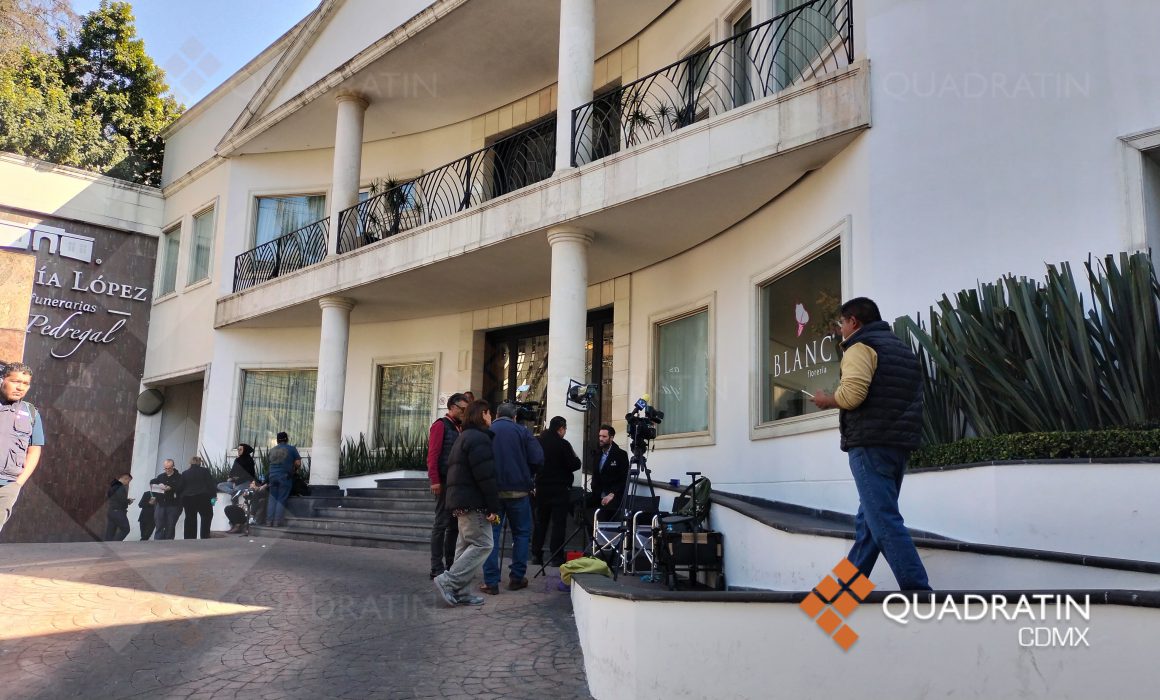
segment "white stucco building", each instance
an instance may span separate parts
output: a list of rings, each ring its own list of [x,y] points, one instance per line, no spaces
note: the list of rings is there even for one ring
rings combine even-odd
[[[421,429],[437,414],[440,397],[469,387],[485,398],[546,401],[545,415],[579,416],[563,406],[568,379],[601,383],[603,417],[623,430],[625,412],[644,393],[667,415],[649,465],[660,482],[697,468],[725,490],[850,512],[856,502],[831,412],[816,412],[798,390],[834,386],[837,367],[827,324],[835,301],[855,295],[873,296],[888,317],[922,311],[940,296],[1008,272],[1039,276],[1044,263],[1143,248],[1160,240],[1157,160],[1160,99],[1147,32],[1160,7],[1125,1],[1058,12],[1054,3],[821,1],[785,14],[793,3],[771,0],[506,3],[502,0],[379,3],[328,0],[169,128],[164,172],[165,220],[144,385],[167,389],[163,412],[139,420],[134,470],[149,474],[164,456],[224,453],[240,441],[265,442],[283,427],[312,454],[312,482],[334,485],[340,439]],[[366,201],[376,180],[405,185]],[[568,434],[580,447],[599,421]]]

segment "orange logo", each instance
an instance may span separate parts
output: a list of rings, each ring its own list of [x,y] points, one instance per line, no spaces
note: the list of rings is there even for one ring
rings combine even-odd
[[[858,639],[858,635],[844,622],[876,586],[866,576],[862,576],[856,567],[846,559],[842,559],[832,570],[837,579],[827,574],[800,604],[800,608],[842,648],[847,651]]]

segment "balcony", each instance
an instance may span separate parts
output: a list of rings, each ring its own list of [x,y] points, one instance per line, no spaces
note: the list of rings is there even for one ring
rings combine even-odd
[[[812,0],[725,40],[712,45],[648,75],[606,93],[572,111],[572,166],[584,165],[630,147],[648,142],[677,130],[779,92],[800,83],[833,73],[854,62],[851,0]]]
[[[486,147],[406,182],[395,184],[340,214],[337,253],[343,254],[423,225],[436,221],[549,178],[554,171],[556,116],[553,115],[503,138]]]
[[[694,247],[751,214],[810,171],[822,167],[870,125],[869,61],[851,60],[850,1],[815,0],[579,107],[573,115],[572,155],[579,166],[554,173],[554,118],[538,123],[412,180],[394,185],[341,214],[336,233],[338,253],[307,269],[276,268],[285,278],[219,300],[215,326],[261,326],[290,320],[306,324],[318,315],[317,298],[337,293],[356,300],[355,322],[383,321],[465,311],[477,304],[470,296],[415,293],[437,288],[448,278],[495,270],[505,281],[490,292],[489,303],[502,304],[547,295],[551,253],[541,233],[564,223],[599,232],[588,254],[593,283],[633,272]],[[673,93],[683,75],[701,75],[693,92]]]
[[[320,262],[326,257],[329,225],[329,219],[321,219],[236,256],[233,291],[238,292],[297,270]]]

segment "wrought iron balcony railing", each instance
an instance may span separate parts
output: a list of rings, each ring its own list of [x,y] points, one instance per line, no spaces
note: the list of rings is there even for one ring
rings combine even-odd
[[[555,166],[556,116],[551,117],[502,139],[486,147],[369,198],[340,213],[338,236],[338,253],[344,253],[447,216],[546,179],[552,175]]]
[[[709,46],[644,77],[610,91],[571,112],[572,166],[583,165],[779,91],[796,83],[830,73],[853,62],[853,37],[852,0],[811,0],[725,40]]]
[[[324,218],[243,253],[236,258],[233,291],[238,292],[290,272],[322,261],[327,254],[329,218]]]

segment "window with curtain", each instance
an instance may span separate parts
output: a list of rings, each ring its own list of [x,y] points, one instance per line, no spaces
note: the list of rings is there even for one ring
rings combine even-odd
[[[666,414],[664,420],[658,427],[658,435],[671,435],[709,431],[710,387],[708,309],[703,309],[673,320],[658,324],[656,330],[656,362],[655,367],[653,405]]]
[[[176,226],[164,232],[161,248],[161,268],[158,282],[157,297],[163,296],[174,292],[176,288],[177,266],[180,249],[181,230],[180,226]]]
[[[245,442],[256,447],[270,447],[276,444],[276,434],[281,431],[288,432],[290,443],[300,448],[310,447],[312,439],[317,370],[248,370],[243,372],[241,409],[239,414],[238,431],[238,442]]]
[[[278,196],[258,197],[254,239],[256,247],[322,219],[326,216],[324,195],[300,195],[296,196]]]
[[[810,397],[819,390],[832,391],[837,388],[840,362],[837,345],[840,340],[835,324],[841,304],[841,256],[839,247],[834,247],[764,284],[760,290],[762,329],[761,375],[762,399],[761,422],[771,422],[819,412]]]
[[[378,368],[378,404],[375,442],[380,446],[392,445],[399,441],[406,445],[426,437],[430,425],[432,408],[436,402],[434,390],[435,376],[435,362],[418,362],[416,363],[383,365]]]
[[[209,275],[211,254],[214,230],[214,218],[215,210],[211,208],[194,216],[193,221],[190,257],[190,266],[187,284],[191,284],[206,279]]]

